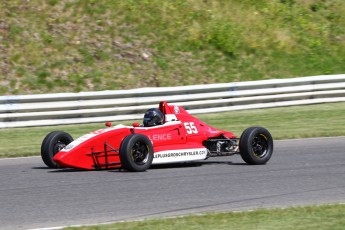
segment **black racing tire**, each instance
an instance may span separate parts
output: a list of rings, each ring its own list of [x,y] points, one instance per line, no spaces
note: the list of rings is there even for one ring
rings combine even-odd
[[[262,127],[250,127],[245,130],[242,134],[240,138],[239,146],[240,154],[243,160],[247,163],[251,165],[258,165],[267,163],[271,157],[273,152],[273,139],[271,135],[268,130]]]
[[[58,131],[54,131],[50,133],[44,138],[44,139],[41,146],[41,156],[43,161],[48,167],[53,168],[58,168],[59,166],[53,159],[53,158],[56,154],[57,153],[66,146],[73,141],[73,139],[71,135],[65,132]]]
[[[125,169],[132,172],[141,172],[145,171],[150,167],[153,160],[153,149],[152,144],[150,140],[147,136],[140,134],[130,134],[122,141],[120,149],[120,158],[122,166]]]

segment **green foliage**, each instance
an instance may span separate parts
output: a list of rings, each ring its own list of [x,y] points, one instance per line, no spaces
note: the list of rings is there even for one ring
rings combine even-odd
[[[29,1],[14,0],[3,2],[0,8],[0,80],[6,82],[14,79],[18,82],[12,87],[1,87],[1,94],[17,94],[119,89],[153,86],[167,86],[239,81],[343,73],[345,69],[345,2],[341,0],[328,1],[320,0],[227,0],[206,1],[202,0],[166,0],[137,1],[131,0],[87,0],[67,1],[45,0]],[[106,81],[93,80],[93,72],[99,76],[109,76]],[[62,79],[71,84],[61,85],[57,79]]]
[[[233,24],[234,23],[221,21],[220,20],[218,21],[212,22],[208,37],[209,41],[209,43],[224,53],[230,56],[234,56],[238,47],[240,43],[240,35],[241,37],[240,30]]]

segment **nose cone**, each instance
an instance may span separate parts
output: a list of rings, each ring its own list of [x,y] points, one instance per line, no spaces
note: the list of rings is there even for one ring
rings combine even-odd
[[[67,167],[72,167],[74,166],[70,164],[72,163],[68,161],[69,157],[67,156],[68,154],[68,152],[63,152],[61,151],[57,153],[53,158],[53,159],[59,166],[64,168]]]
[[[65,168],[76,168],[85,169],[89,170],[94,169],[93,166],[92,159],[91,157],[86,155],[79,152],[71,151],[60,151],[55,155],[53,159],[60,167]]]

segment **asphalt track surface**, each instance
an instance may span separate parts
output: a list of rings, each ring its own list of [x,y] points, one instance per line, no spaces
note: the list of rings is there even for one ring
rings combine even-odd
[[[274,154],[267,165],[251,166],[244,164],[240,156],[212,158],[198,163],[174,165],[155,167],[143,173],[131,173],[117,170],[99,171],[82,171],[67,169],[54,170],[46,168],[39,157],[0,160],[0,229],[28,229],[133,220],[157,217],[177,216],[196,213],[233,210],[247,210],[260,208],[281,207],[331,203],[345,203],[345,137],[275,141],[275,146]]]

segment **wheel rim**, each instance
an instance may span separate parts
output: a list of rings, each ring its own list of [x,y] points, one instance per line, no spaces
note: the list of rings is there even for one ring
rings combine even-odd
[[[255,136],[252,142],[252,148],[254,156],[258,158],[262,158],[266,156],[268,152],[269,144],[268,146],[268,141],[265,135],[261,134]]]
[[[148,146],[144,143],[140,141],[139,141],[135,143],[132,148],[131,155],[133,162],[138,165],[143,165],[148,161],[149,157],[149,150]]]
[[[55,155],[57,153],[62,150],[62,149],[66,147],[66,144],[63,142],[59,141],[55,143],[54,148],[53,154]]]

